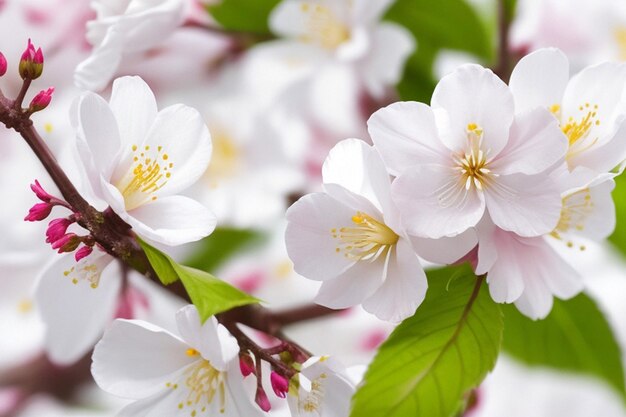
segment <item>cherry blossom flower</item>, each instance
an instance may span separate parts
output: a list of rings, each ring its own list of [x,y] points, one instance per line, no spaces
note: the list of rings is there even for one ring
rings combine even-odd
[[[626,159],[626,102],[624,98],[626,93],[626,64],[606,63],[586,68],[570,79],[568,58],[559,50],[552,48],[539,50],[522,58],[512,72],[510,85],[515,101],[516,110],[523,111],[538,107],[549,109],[557,119],[563,132],[567,136],[569,144],[567,159],[570,170],[583,167],[602,173],[610,171]]]
[[[413,247],[445,245],[446,251],[430,250],[448,258],[448,263],[457,260],[475,245],[475,239],[470,233],[456,240],[445,239],[438,242],[411,239],[403,228],[398,211],[391,199],[390,179],[382,160],[375,149],[356,139],[350,139],[341,142],[332,149],[323,167],[324,192],[305,195],[287,211],[286,246],[296,271],[307,278],[324,282],[316,298],[317,303],[333,308],[345,308],[361,303],[366,310],[384,320],[400,321],[412,314],[424,298],[427,286],[426,276]]]
[[[212,316],[203,325],[195,307],[190,305],[180,309],[176,316],[179,336],[146,322],[130,320],[116,320],[94,350],[92,373],[98,385],[104,390],[114,395],[137,400],[122,410],[117,416],[153,416],[160,415],[179,416],[222,415],[228,417],[251,417],[264,415],[263,411],[253,403],[254,386],[248,388],[247,383],[254,384],[251,380],[244,381],[240,371],[238,356],[239,349],[236,340]]]
[[[479,66],[470,64],[461,67],[441,80],[437,86],[432,98],[432,107],[420,103],[408,102],[395,103],[375,113],[368,122],[369,131],[387,166],[390,174],[399,176],[393,183],[392,192],[410,233],[423,237],[436,238],[455,235],[475,226],[486,211],[497,226],[524,236],[537,236],[551,231],[558,221],[561,200],[559,190],[549,174],[555,165],[565,156],[567,141],[548,109],[537,109],[516,115],[512,95],[507,86],[490,71]]]
[[[270,27],[275,33],[284,37],[296,40],[283,51],[305,49],[309,58],[320,63],[328,62],[351,66],[355,70],[355,74],[365,85],[370,93],[379,97],[384,93],[385,87],[393,85],[399,81],[405,61],[415,48],[415,43],[411,35],[403,28],[394,24],[380,22],[381,17],[393,0],[283,0],[274,10],[270,18]]]
[[[351,399],[355,392],[357,386],[348,375],[344,366],[332,357],[323,356],[321,357],[312,357],[303,364],[301,372],[296,376],[295,392],[290,391],[287,397],[292,416],[297,417],[313,416],[336,417],[349,416]]]
[[[184,105],[174,105],[157,112],[156,101],[148,86],[139,77],[122,77],[114,82],[110,104],[94,93],[86,92],[80,98],[76,106],[76,120],[81,158],[95,194],[104,201],[141,236],[147,240],[173,246],[203,238],[212,232],[215,226],[215,217],[208,209],[193,199],[176,194],[186,189],[198,180],[207,167],[211,156],[211,143],[208,129],[197,111]]]
[[[528,52],[547,47],[557,47],[564,51],[574,64],[576,70],[588,65],[608,61],[626,60],[626,4],[619,0],[599,0],[592,2],[581,0],[519,0],[517,8],[517,13],[511,28],[511,44],[513,48]]]
[[[97,0],[91,3],[97,14],[96,19],[87,23],[87,41],[94,46],[91,56],[78,65],[75,72],[75,83],[82,88],[92,90],[102,90],[113,77],[124,55],[148,50],[158,45],[172,33],[183,21],[185,9],[185,0],[160,0],[147,2],[139,0],[124,0],[120,1],[106,0]]]

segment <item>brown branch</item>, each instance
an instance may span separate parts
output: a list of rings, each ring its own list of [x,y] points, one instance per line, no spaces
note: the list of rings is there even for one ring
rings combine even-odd
[[[509,35],[512,13],[510,0],[498,0],[498,53],[497,62],[494,68],[494,73],[500,77],[504,81],[508,83],[511,71],[512,59],[509,48]]]

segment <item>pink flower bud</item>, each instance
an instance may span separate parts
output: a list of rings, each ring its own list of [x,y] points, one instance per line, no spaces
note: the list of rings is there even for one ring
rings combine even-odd
[[[54,87],[51,87],[46,90],[40,91],[32,100],[29,106],[29,111],[34,112],[39,111],[44,109],[50,104],[52,97],[53,92],[54,94]]]
[[[275,394],[280,398],[285,398],[289,390],[289,383],[288,379],[281,375],[275,372],[272,372],[270,377],[271,383],[273,389]]]
[[[34,184],[31,184],[31,189],[40,200],[45,202],[49,202],[51,201],[53,197],[45,191],[38,181],[39,180],[35,180]]]
[[[265,392],[262,387],[258,386],[256,392],[255,401],[263,411],[267,412],[271,410],[271,405],[267,396]]]
[[[58,253],[71,252],[75,250],[80,244],[81,240],[76,234],[72,233],[68,233],[56,241],[52,243],[52,248],[56,250],[58,249]]]
[[[75,254],[75,260],[78,262],[92,253],[93,249],[93,247],[89,246],[82,246]]]
[[[1,52],[0,55],[0,77],[6,74],[7,68],[7,61],[5,57]]]
[[[50,243],[55,242],[62,238],[66,234],[67,228],[74,222],[70,220],[65,218],[61,218],[59,219],[55,219],[50,222],[46,231],[46,243]]]
[[[29,38],[27,47],[22,55],[19,64],[19,73],[22,79],[28,79],[32,80],[37,78],[42,75],[43,69],[44,57],[41,48],[36,49]]]
[[[251,374],[255,373],[255,368],[253,360],[248,354],[241,354],[239,360],[240,358],[240,368],[241,372],[244,377],[244,378],[250,375]]]
[[[39,203],[30,208],[28,215],[23,220],[33,222],[36,221],[40,221],[46,219],[50,214],[52,209],[52,205],[44,202],[45,203]]]

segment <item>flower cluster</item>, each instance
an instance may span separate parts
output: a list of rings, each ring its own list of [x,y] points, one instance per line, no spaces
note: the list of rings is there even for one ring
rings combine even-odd
[[[557,253],[552,246],[561,242],[571,248],[585,249],[578,236],[601,240],[613,231],[615,216],[610,193],[614,185],[612,172],[626,157],[626,142],[623,99],[626,65],[605,64],[585,69],[569,81],[567,60],[558,49],[540,50],[519,61],[508,86],[489,70],[476,65],[464,65],[441,80],[434,91],[431,106],[412,102],[395,103],[374,113],[367,124],[374,147],[352,138],[339,144],[330,152],[323,169],[324,192],[304,197],[288,210],[287,248],[298,272],[309,279],[323,281],[316,302],[335,309],[359,304],[382,319],[398,321],[410,316],[423,299],[428,284],[417,256],[439,263],[450,263],[464,258],[471,261],[477,275],[486,274],[493,300],[515,304],[521,312],[535,319],[545,317],[551,309],[553,295],[564,299],[574,296],[583,288],[579,275]],[[595,88],[599,80],[612,88]]]

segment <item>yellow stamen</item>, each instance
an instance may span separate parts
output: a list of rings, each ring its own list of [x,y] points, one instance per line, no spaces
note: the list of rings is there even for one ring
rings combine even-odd
[[[392,247],[397,243],[399,236],[384,223],[363,212],[357,212],[351,219],[356,227],[342,227],[338,229],[333,228],[330,232],[332,237],[340,241],[339,246],[335,249],[337,253],[344,252],[345,257],[358,261],[362,260],[369,261],[374,261],[382,256],[386,256]]]
[[[326,49],[335,49],[340,45],[350,39],[350,32],[348,27],[336,17],[330,8],[319,4],[312,8],[308,3],[302,3],[301,10],[307,17],[307,34],[301,37],[303,41],[316,44]]]
[[[589,189],[585,188],[568,195],[562,199],[562,206],[561,213],[557,227],[549,234],[553,237],[559,240],[563,240],[563,235],[567,233],[573,229],[579,231],[584,230],[586,221],[593,211],[594,205]],[[572,248],[575,244],[571,241],[566,241],[566,246]],[[585,250],[585,246],[580,246],[580,250]]]

